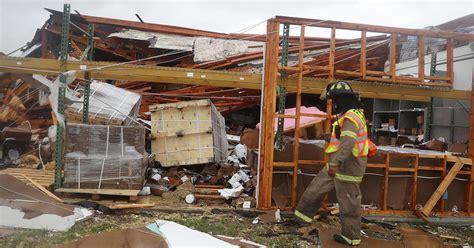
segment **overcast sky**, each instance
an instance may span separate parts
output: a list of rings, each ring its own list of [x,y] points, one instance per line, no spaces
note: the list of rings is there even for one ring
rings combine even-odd
[[[145,22],[174,25],[228,33],[238,31],[244,28],[261,22],[275,15],[283,15],[328,20],[334,20],[401,27],[418,28],[439,24],[474,12],[474,0],[445,0],[433,1],[417,0],[413,1],[393,0],[358,0],[350,1],[332,0],[294,1],[290,0],[282,1],[232,0],[189,0],[185,1],[137,0],[69,0],[72,10],[77,10],[82,14],[137,21],[135,13],[139,14]],[[62,9],[65,0],[0,0],[0,51],[6,53],[13,51],[31,40],[37,28],[41,27],[50,14],[42,8]],[[249,31],[249,33],[265,33],[265,23]]]

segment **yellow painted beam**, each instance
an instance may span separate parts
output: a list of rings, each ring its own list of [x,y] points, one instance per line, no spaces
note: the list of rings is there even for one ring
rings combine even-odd
[[[99,80],[116,80],[143,81],[161,83],[169,83],[193,85],[205,85],[209,86],[254,89],[260,90],[262,78],[260,74],[251,74],[247,73],[179,68],[152,66],[136,65],[122,65],[110,67],[113,63],[105,62],[83,61],[68,61],[66,65],[67,70],[74,70],[79,72],[75,75],[79,78],[83,78],[83,72],[80,71],[85,69],[90,70],[91,78]],[[383,84],[371,82],[362,82],[354,81],[352,84],[353,88],[360,93],[362,97],[386,99],[396,99],[420,101],[430,101],[430,97],[436,97],[462,99],[470,100],[470,91],[449,90],[443,91],[430,88],[417,88],[412,86]],[[0,56],[0,72],[28,74],[58,75],[60,68],[60,61],[50,59],[24,58]],[[302,93],[320,94],[326,86],[326,79],[308,78],[304,78]],[[296,92],[296,79],[290,78],[287,83],[289,92]]]

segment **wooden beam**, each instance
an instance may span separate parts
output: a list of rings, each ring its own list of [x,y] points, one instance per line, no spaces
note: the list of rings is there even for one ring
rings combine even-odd
[[[140,81],[159,83],[164,83],[194,85],[203,85],[217,87],[225,87],[251,89],[260,90],[262,77],[260,74],[255,74],[206,70],[136,65],[122,65],[91,71],[91,76],[99,81],[104,79],[115,80]],[[349,81],[355,91],[359,92],[362,97],[386,99],[397,99],[429,102],[432,97],[447,98],[469,100],[471,99],[470,91],[450,90],[444,91],[428,88],[422,88],[408,87],[390,84],[375,84],[372,82]],[[27,74],[38,74],[54,76],[58,75],[60,68],[60,61],[52,59],[24,58],[4,56],[0,56],[0,72]],[[317,94],[321,94],[327,83],[327,79],[311,78],[303,78],[303,84],[302,93]],[[80,69],[85,67],[89,69],[113,65],[107,62],[74,61],[68,61],[66,66],[68,70],[80,71]],[[296,92],[297,78],[288,78],[287,87],[288,92]],[[78,72],[76,75],[79,79],[84,77],[82,72]]]
[[[303,76],[304,52],[303,48],[305,39],[305,26],[300,26],[300,37],[299,46],[300,48],[298,62],[299,69],[296,95],[296,112],[294,136],[293,141],[294,139],[293,146],[293,169],[292,192],[292,207],[295,208],[297,203],[297,193],[298,177],[298,173],[299,165],[298,167],[299,155],[299,146],[300,128],[301,106],[302,84]],[[333,39],[331,38],[331,44]]]
[[[419,81],[424,82],[425,78],[425,37],[423,36],[419,36],[418,39],[418,77]]]
[[[361,45],[360,64],[360,71],[362,75],[362,80],[366,80],[367,59],[366,45],[367,41],[367,35],[366,31],[362,31],[361,34]]]
[[[285,23],[296,25],[302,25],[318,27],[322,27],[342,29],[351,30],[364,30],[368,32],[389,33],[394,33],[415,36],[423,35],[428,37],[441,38],[453,38],[459,40],[474,41],[474,34],[470,34],[454,32],[438,31],[433,31],[425,29],[414,29],[374,25],[354,23],[334,21],[328,20],[323,20],[304,18],[299,18],[283,16],[276,16],[275,19],[280,22]]]
[[[446,49],[447,55],[447,75],[449,78],[449,82],[452,86],[454,83],[454,68],[453,70],[454,64],[454,42],[452,38],[448,39],[447,40],[447,45]]]
[[[390,65],[389,74],[391,75],[392,81],[393,82],[395,82],[396,76],[396,58],[397,34],[393,33],[390,36],[389,55],[389,67]]]
[[[334,80],[335,72],[335,63],[334,65],[335,59],[335,55],[336,41],[335,36],[336,38],[336,29],[331,27],[330,51],[329,49],[329,79],[328,77],[329,81],[330,82]]]
[[[429,216],[432,210],[438,201],[444,194],[446,190],[454,179],[463,166],[464,164],[463,162],[459,161],[457,161],[449,171],[448,173],[444,179],[440,184],[427,202],[422,209],[421,212],[425,216]]]

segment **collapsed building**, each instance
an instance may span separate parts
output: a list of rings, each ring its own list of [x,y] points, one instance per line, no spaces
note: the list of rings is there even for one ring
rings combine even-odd
[[[220,33],[167,25],[128,21],[77,14],[70,14],[69,29],[65,36],[64,12],[46,9],[51,15],[17,57],[0,56],[1,83],[4,103],[0,117],[4,135],[2,173],[17,175],[16,167],[57,171],[36,179],[45,187],[62,193],[89,193],[95,198],[102,194],[127,196],[132,202],[143,194],[166,198],[175,191],[183,202],[232,200],[233,207],[287,210],[293,208],[307,185],[327,161],[324,152],[325,143],[320,136],[330,129],[331,107],[318,99],[328,82],[347,79],[361,95],[370,129],[370,137],[378,146],[378,154],[371,159],[361,187],[365,214],[407,216],[420,209],[425,216],[473,216],[474,207],[472,203],[474,172],[468,146],[472,139],[471,111],[473,19],[471,15],[426,29],[408,29],[278,16],[267,21],[267,34]],[[329,30],[329,37],[307,36],[312,28]],[[336,38],[340,30],[357,31],[357,38]],[[326,207],[335,207],[335,194],[330,192]],[[55,130],[57,125],[65,127],[65,138]],[[57,150],[57,142],[64,142],[64,151]],[[61,97],[61,87],[65,88],[63,101],[57,102]]]

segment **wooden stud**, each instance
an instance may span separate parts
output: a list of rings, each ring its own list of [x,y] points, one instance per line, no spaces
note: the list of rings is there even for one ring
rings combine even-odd
[[[391,76],[392,82],[395,82],[396,78],[396,58],[397,34],[393,33],[392,32],[390,36],[389,53],[389,64],[390,68],[389,73]]]
[[[388,194],[389,177],[390,161],[390,154],[389,152],[386,156],[385,161],[386,167],[384,170],[384,183],[382,197],[383,206],[383,210],[387,210]]]
[[[333,130],[331,130],[332,110],[332,101],[331,99],[327,99],[326,110],[326,119],[324,125],[324,132],[329,133]]]
[[[332,27],[334,28],[331,28],[330,51],[329,49],[329,82],[331,82],[334,80],[335,72],[335,59],[336,37],[336,28]]]
[[[360,64],[360,71],[362,75],[362,79],[365,80],[366,78],[367,61],[365,60],[367,59],[366,50],[367,35],[365,30],[361,32],[361,45]]]
[[[429,215],[434,207],[438,201],[444,194],[446,190],[454,179],[463,166],[464,164],[463,162],[459,161],[457,161],[449,171],[445,178],[440,184],[427,202],[424,206],[421,211],[424,215],[425,216],[429,216]]]
[[[472,202],[472,196],[474,180],[474,167],[471,162],[471,166],[469,178],[470,179],[468,183],[467,182],[465,205],[465,211],[469,214],[471,214]],[[470,125],[469,144],[474,144],[474,111],[471,110],[470,115]],[[474,106],[474,68],[472,69],[471,102],[471,106]],[[468,153],[472,163],[473,160],[474,162],[474,149],[473,145],[470,145],[469,148]]]
[[[444,157],[442,161],[443,161],[443,168],[442,175],[440,180],[440,184],[443,181],[446,176],[447,172],[447,159]],[[440,202],[440,211],[443,212],[444,212],[445,208],[445,201],[444,197],[445,196],[441,197]]]
[[[452,86],[453,86],[454,82],[454,68],[453,70],[454,62],[454,42],[452,38],[448,38],[450,39],[447,39],[447,49],[446,47],[447,55],[447,76],[449,79],[448,83]]]
[[[425,37],[423,36],[418,36],[418,77],[419,81],[423,84],[425,79]]]
[[[273,168],[273,151],[274,129],[274,114],[276,107],[276,88],[278,68],[278,59],[279,27],[279,23],[271,19],[267,23],[266,49],[265,64],[264,95],[262,134],[262,138],[260,164],[258,208],[267,208],[271,207],[271,203]]]
[[[299,148],[300,126],[301,104],[302,81],[303,77],[304,49],[303,51],[304,45],[305,26],[301,26],[299,45],[300,48],[298,61],[299,69],[297,86],[296,97],[296,110],[295,127],[293,143],[293,159],[294,167],[293,165],[292,196],[292,207],[296,207],[297,201],[297,196],[298,174]]]
[[[414,170],[412,179],[412,183],[411,202],[411,210],[414,211],[416,210],[417,200],[417,178],[418,174],[419,158],[416,154],[414,157],[414,162],[413,166]]]

